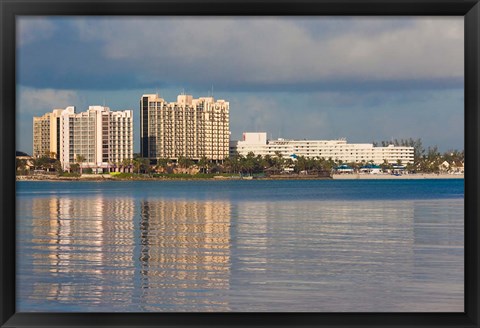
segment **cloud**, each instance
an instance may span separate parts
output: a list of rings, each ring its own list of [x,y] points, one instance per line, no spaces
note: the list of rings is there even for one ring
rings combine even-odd
[[[93,101],[98,104],[103,98],[112,109],[133,108],[137,117],[138,99],[142,93],[159,92],[171,101],[184,89],[196,97],[206,95],[213,85],[216,96],[230,101],[232,139],[238,139],[244,131],[267,131],[270,137],[325,139],[345,137],[352,142],[368,142],[387,138],[420,137],[428,144],[456,148],[463,148],[463,98],[464,52],[463,17],[183,17],[68,17],[20,22],[19,37],[21,42],[17,55],[20,117],[30,125],[32,115],[40,115],[55,108],[75,105],[82,110]]]
[[[96,24],[79,25],[84,33],[102,40],[104,53],[108,59],[134,61],[152,69],[152,74],[157,74],[167,65],[181,70],[182,66],[194,71],[203,64],[207,64],[204,74],[216,79],[224,74],[230,78],[241,82],[260,83],[292,83],[313,82],[324,79],[352,78],[369,80],[450,78],[463,76],[463,23],[461,19],[449,18],[445,19],[431,18],[408,19],[408,25],[390,27],[389,20],[375,21],[359,19],[351,29],[344,29],[342,33],[316,38],[293,19],[271,18],[229,19],[177,18],[166,21],[122,19],[105,20]],[[330,20],[319,20],[319,27],[328,24]]]
[[[23,46],[27,44],[46,40],[52,37],[54,33],[55,29],[55,24],[51,21],[46,18],[36,17],[21,17],[17,22],[17,43],[19,46]]]
[[[125,88],[153,86],[175,86],[191,88],[204,88],[212,84],[219,90],[295,90],[299,91],[334,88],[352,89],[359,88],[416,88],[421,86],[433,88],[457,86],[463,83],[463,17],[371,18],[345,18],[221,17],[177,17],[111,18],[78,18],[68,20],[70,26],[52,47],[57,51],[37,52],[40,56],[52,58],[48,63],[51,73],[43,66],[46,62],[38,61],[22,74],[27,84],[46,83],[56,86],[63,82],[70,88]],[[44,80],[30,76],[36,71],[45,72]],[[26,54],[22,61],[30,64],[33,60],[33,54]]]
[[[78,95],[76,91],[68,90],[42,89],[24,88],[19,88],[17,94],[18,113],[27,114],[42,115],[47,112],[51,112],[53,109],[60,108],[64,108],[68,106],[80,106],[85,103]]]
[[[337,139],[345,136],[350,143],[369,143],[373,141],[408,138],[421,138],[425,145],[438,145],[442,151],[452,148],[463,149],[463,105],[464,101],[462,88],[455,90],[437,90],[427,91],[421,90],[398,93],[379,91],[360,94],[356,92],[318,92],[305,94],[285,93],[262,93],[262,96],[244,94],[228,97],[231,101],[231,121],[232,139],[239,139],[242,132],[264,131],[268,133],[269,138],[283,137],[293,139]]]
[[[57,108],[64,108],[68,106],[77,106],[81,108],[84,106],[84,102],[80,96],[75,91],[69,90],[41,89],[28,88],[17,86],[17,91],[16,126],[16,149],[31,153],[32,149],[33,127],[32,122],[34,116],[40,116]]]
[[[276,98],[270,93],[266,93],[261,96],[256,94],[241,93],[235,94],[228,98],[230,101],[230,118],[231,124],[232,140],[238,140],[243,132],[267,132],[269,138],[307,138],[318,139],[326,135],[326,131],[331,131],[330,120],[331,114],[327,108],[323,108],[320,104],[312,105],[312,96],[297,96],[293,93],[276,93]]]

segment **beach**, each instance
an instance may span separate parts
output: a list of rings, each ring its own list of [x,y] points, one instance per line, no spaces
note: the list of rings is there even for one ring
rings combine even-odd
[[[429,173],[431,174],[423,173],[417,174],[411,174],[397,175],[399,176],[388,174],[335,174],[331,177],[336,180],[343,180],[364,179],[366,180],[371,179],[464,179],[464,174],[441,174]]]

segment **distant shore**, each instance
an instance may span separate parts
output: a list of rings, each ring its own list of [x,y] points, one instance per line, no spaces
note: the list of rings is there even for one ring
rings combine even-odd
[[[415,174],[411,174],[397,175],[399,176],[388,174],[334,174],[333,177],[334,180],[351,180],[360,179],[364,180],[371,179],[464,179],[464,174],[450,174],[420,173]]]
[[[209,178],[187,177],[160,177],[138,176],[134,176],[126,178],[120,178],[107,174],[87,174],[77,177],[70,177],[47,175],[17,176],[15,181],[99,181],[97,182],[106,181],[169,181],[186,180],[209,181],[244,180],[249,180],[253,178],[246,177],[242,178],[238,176],[214,176]],[[406,180],[421,179],[464,179],[464,174],[420,174],[413,174],[395,175],[387,174],[333,174],[331,178],[308,176],[293,176],[256,178],[252,180],[340,180],[380,180],[393,179],[398,180],[402,179]]]

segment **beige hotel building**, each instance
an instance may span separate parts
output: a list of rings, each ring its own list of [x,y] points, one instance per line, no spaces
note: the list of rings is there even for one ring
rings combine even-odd
[[[69,170],[71,164],[77,162],[77,156],[81,155],[85,158],[84,162],[78,164],[85,168],[89,167],[99,172],[111,170],[114,164],[120,163],[123,159],[133,159],[133,111],[129,110],[121,111],[110,111],[109,107],[99,106],[89,106],[88,110],[77,114],[74,107],[70,106],[64,109],[56,109],[40,117],[33,117],[33,156],[37,158],[43,156],[55,157],[61,161],[64,170]]]
[[[229,139],[230,135],[229,124],[229,102],[222,100],[216,100],[212,97],[202,97],[195,99],[190,95],[179,95],[176,102],[167,102],[156,94],[145,94],[140,98],[141,156],[149,159],[154,163],[161,158],[177,160],[181,156],[195,160],[205,157],[211,160],[222,161],[229,156]]]

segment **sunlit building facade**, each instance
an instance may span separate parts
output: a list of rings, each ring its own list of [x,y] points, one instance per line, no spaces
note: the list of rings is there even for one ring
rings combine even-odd
[[[376,164],[381,164],[386,161],[392,164],[400,162],[404,165],[414,162],[414,147],[409,147],[389,145],[386,147],[376,147],[372,144],[367,143],[355,144],[347,143],[346,139],[332,140],[290,140],[286,139],[268,140],[265,132],[245,132],[241,141],[232,141],[230,144],[230,154],[233,155],[237,153],[244,156],[251,152],[255,154],[264,156],[268,155],[273,156],[280,154],[284,157],[294,157],[303,156],[307,158],[319,158],[330,159],[346,163],[357,162],[355,163],[368,162],[372,162]]]
[[[52,113],[47,113],[42,116],[33,118],[33,157],[36,158],[43,156],[50,156],[51,149],[50,148],[50,125],[51,117]]]
[[[48,113],[41,117],[34,117],[34,139],[33,146],[35,158],[46,154],[59,159],[64,170],[69,170],[71,164],[79,162],[82,167],[89,167],[98,171],[110,170],[116,164],[125,159],[133,159],[133,111],[129,110],[121,111],[110,111],[109,107],[99,106],[89,106],[88,110],[77,114],[74,106],[70,106],[64,109],[55,109],[52,113]]]
[[[195,160],[205,157],[210,160],[223,161],[229,154],[229,139],[230,135],[229,124],[229,102],[222,100],[216,100],[212,97],[202,97],[195,99],[190,95],[179,95],[176,102],[169,103],[156,94],[147,94],[142,96],[140,100],[141,150],[142,157],[147,158],[154,162],[160,158],[175,159],[184,157]]]

